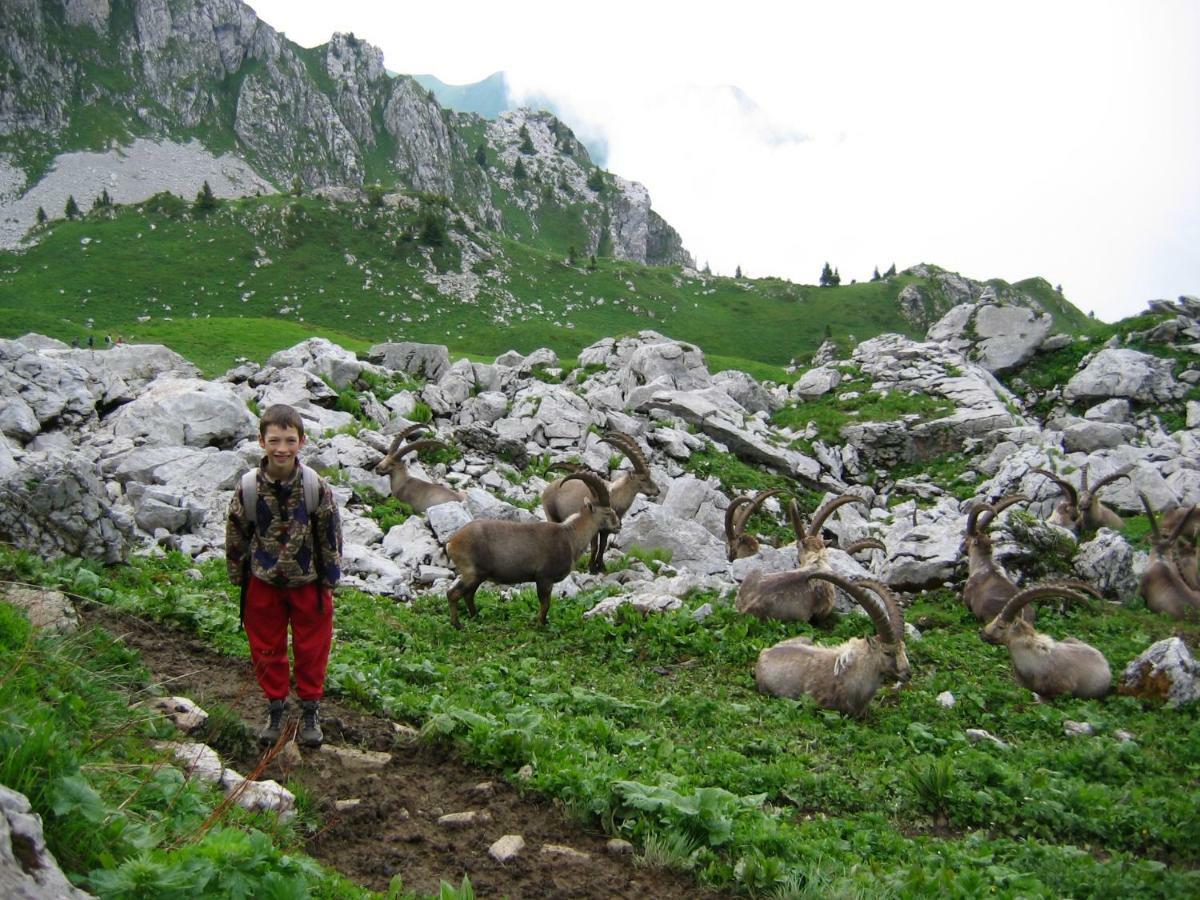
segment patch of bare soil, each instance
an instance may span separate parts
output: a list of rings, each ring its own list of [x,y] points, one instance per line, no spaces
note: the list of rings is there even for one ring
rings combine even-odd
[[[350,771],[327,752],[305,751],[298,760],[279,753],[259,777],[302,784],[324,817],[324,827],[308,841],[307,851],[315,858],[370,889],[383,892],[397,873],[408,890],[435,894],[442,879],[457,886],[466,874],[479,897],[542,898],[714,898],[722,895],[702,888],[686,874],[636,866],[630,856],[609,853],[606,834],[587,830],[544,799],[519,794],[511,785],[440,750],[419,744],[399,745],[392,722],[340,704],[335,696],[322,702],[322,722],[327,746],[389,752],[393,758],[377,771]],[[187,634],[93,604],[80,612],[86,624],[104,628],[137,652],[155,680],[171,695],[188,696],[200,705],[220,703],[238,712],[254,734],[265,718],[265,706],[248,660],[218,655]],[[216,746],[228,765],[245,774],[254,770],[261,761],[258,749]],[[503,835],[522,835],[526,847],[516,859],[502,865],[488,855],[489,846]],[[475,810],[489,819],[459,830],[437,823],[441,815]],[[545,851],[547,844],[571,848],[586,857]],[[338,812],[336,802],[357,799],[358,805]],[[288,706],[292,721],[299,715],[294,697]]]

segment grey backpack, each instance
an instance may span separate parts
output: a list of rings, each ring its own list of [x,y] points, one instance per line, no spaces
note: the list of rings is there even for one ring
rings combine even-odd
[[[243,506],[243,512],[246,522],[253,528],[256,524],[257,502],[257,468],[248,471],[241,477],[241,494]],[[320,499],[320,490],[319,477],[315,470],[302,465],[301,470],[305,508],[311,517],[319,507]]]

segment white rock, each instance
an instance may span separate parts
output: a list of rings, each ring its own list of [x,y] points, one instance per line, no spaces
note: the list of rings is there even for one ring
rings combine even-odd
[[[937,703],[944,708],[953,708],[956,704],[956,699],[950,691],[944,691],[936,696]]]
[[[488,849],[489,856],[501,863],[506,863],[516,858],[525,849],[526,843],[521,835],[511,834],[503,836],[494,842]]]

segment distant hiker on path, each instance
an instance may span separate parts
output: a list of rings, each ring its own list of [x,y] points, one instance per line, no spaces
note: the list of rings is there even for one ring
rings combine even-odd
[[[307,439],[299,412],[284,403],[266,408],[259,422],[259,444],[267,452],[257,470],[245,473],[230,503],[226,527],[226,560],[230,581],[241,586],[242,622],[248,638],[255,674],[267,701],[267,722],[258,735],[260,745],[274,745],[280,737],[289,689],[288,630],[291,626],[295,684],[301,707],[300,744],[317,748],[324,742],[318,716],[333,634],[333,589],[341,575],[342,534],[339,510],[328,484],[297,458]]]

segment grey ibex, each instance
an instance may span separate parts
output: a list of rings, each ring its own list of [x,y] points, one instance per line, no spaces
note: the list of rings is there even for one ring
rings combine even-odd
[[[993,559],[993,542],[987,529],[1003,510],[1016,503],[1027,500],[1023,495],[1015,494],[1004,497],[994,504],[980,503],[973,505],[968,514],[964,538],[959,553],[968,559],[968,577],[962,592],[963,602],[976,618],[985,622],[991,621],[1019,590]],[[1023,617],[1032,624],[1035,620],[1035,612],[1030,606],[1022,611]]]
[[[997,616],[982,629],[981,638],[988,643],[1006,645],[1009,651],[1016,681],[1044,698],[1066,694],[1083,699],[1103,697],[1110,690],[1112,678],[1110,667],[1104,655],[1095,648],[1072,637],[1059,641],[1036,630],[1032,624],[1019,618],[1018,614],[1030,601],[1053,596],[1069,599],[1087,605],[1086,597],[1061,585],[1040,585],[1023,590],[1012,597]]]
[[[756,537],[745,532],[747,523],[767,498],[783,493],[781,488],[772,488],[760,492],[752,498],[748,495],[741,495],[731,501],[726,510],[724,523],[727,554],[727,560],[731,562],[754,555],[759,552],[760,544]]]
[[[756,685],[760,692],[794,699],[808,693],[822,707],[861,717],[886,678],[906,682],[911,674],[905,649],[903,616],[892,594],[884,585],[872,580],[850,581],[830,572],[813,571],[807,577],[839,586],[863,608],[874,623],[878,635],[864,639],[855,638],[836,646],[824,647],[815,645],[806,637],[794,637],[761,651],[756,664]]]
[[[611,498],[611,508],[619,518],[624,516],[639,493],[655,498],[661,491],[653,479],[645,457],[636,441],[622,432],[610,431],[603,435],[602,440],[617,448],[627,457],[632,465],[632,471],[622,473],[606,487]],[[548,522],[561,523],[580,510],[590,499],[589,489],[568,475],[551,483],[543,490],[541,500]],[[592,541],[589,571],[596,574],[604,572],[603,559],[609,536],[616,531],[602,528]]]
[[[735,602],[736,611],[762,619],[821,622],[832,617],[836,596],[835,586],[826,580],[809,578],[813,572],[831,572],[826,546],[820,532],[821,524],[834,509],[847,503],[864,501],[855,495],[842,495],[831,500],[815,513],[810,526],[806,531],[797,503],[794,499],[789,502],[788,512],[797,536],[798,568],[790,571],[767,574],[758,569],[750,571],[741,582]]]
[[[1185,548],[1182,556],[1193,569],[1194,576],[1195,554],[1194,536],[1190,542],[1183,539],[1192,522],[1200,518],[1200,511],[1195,506],[1174,517],[1174,527],[1168,531],[1158,523],[1149,500],[1144,494],[1139,494],[1151,525],[1152,547],[1149,562],[1140,582],[1140,593],[1145,599],[1148,609],[1180,619],[1200,617],[1200,591],[1190,585],[1181,569],[1180,547]]]
[[[398,433],[394,438],[388,452],[375,468],[376,473],[389,476],[391,496],[409,505],[418,513],[423,513],[433,506],[465,499],[465,494],[436,483],[429,482],[409,474],[403,458],[409,454],[430,447],[446,447],[443,442],[430,439],[414,441],[402,444],[407,438],[420,434],[425,426],[415,424]]]
[[[517,522],[488,519],[474,519],[454,533],[446,544],[446,552],[459,576],[447,593],[452,625],[458,629],[458,600],[464,598],[470,616],[478,615],[473,596],[481,584],[488,580],[504,584],[535,583],[540,604],[537,624],[545,625],[553,585],[567,576],[600,529],[615,533],[620,531],[620,518],[612,507],[606,483],[592,472],[580,472],[567,475],[565,480],[580,480],[593,492],[594,498],[586,501],[580,510],[561,523],[543,522]]]
[[[1044,469],[1031,469],[1033,473],[1042,475],[1054,481],[1063,494],[1063,499],[1057,504],[1048,521],[1071,531],[1077,536],[1093,533],[1102,527],[1119,530],[1125,523],[1121,517],[1102,503],[1099,498],[1099,490],[1121,478],[1127,477],[1131,467],[1125,467],[1102,478],[1089,488],[1088,481],[1088,468],[1085,464],[1081,470],[1079,490],[1059,475]]]

